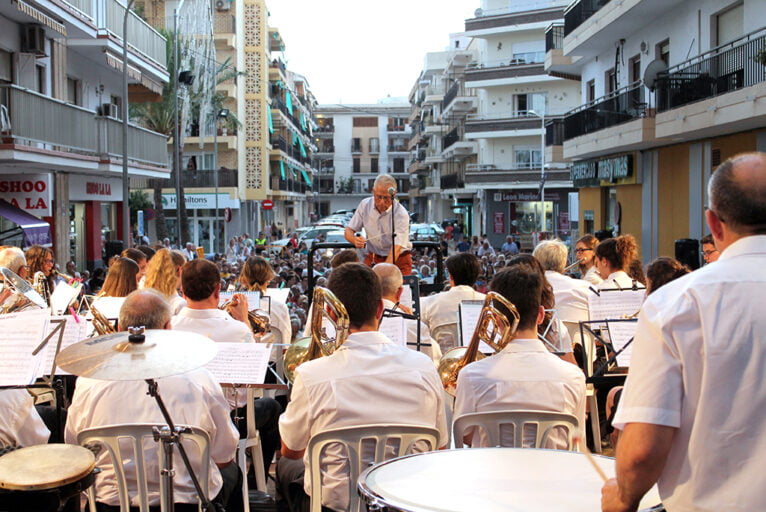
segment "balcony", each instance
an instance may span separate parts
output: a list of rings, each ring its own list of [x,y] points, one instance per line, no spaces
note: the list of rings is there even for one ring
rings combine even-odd
[[[580,59],[578,57],[566,56],[563,54],[564,32],[564,25],[561,23],[553,23],[547,28],[545,33],[546,49],[544,68],[550,75],[565,78],[570,78],[579,79],[579,69],[573,66],[573,63]]]
[[[445,159],[456,159],[461,160],[469,156],[476,154],[478,150],[478,142],[466,141],[462,140],[462,135],[457,127],[446,136],[442,138],[442,147],[444,148],[440,155]]]
[[[289,192],[301,194],[305,194],[308,192],[312,192],[312,187],[310,186],[304,181],[297,179],[290,178],[284,179],[277,175],[278,176],[271,176],[271,189],[273,193],[278,191],[285,192]]]
[[[7,109],[10,129],[2,133],[3,143],[16,145],[15,149],[23,151],[25,146],[33,153],[53,154],[73,160],[65,164],[57,160],[54,166],[109,171],[110,158],[122,159],[122,122],[116,119],[97,116],[95,112],[13,85],[2,85],[0,89],[0,95],[5,98],[3,109]],[[128,133],[129,146],[128,151],[129,159],[133,164],[155,167],[154,171],[167,167],[167,137],[131,124]],[[107,166],[100,167],[100,162]],[[75,160],[82,161],[78,165]]]
[[[533,135],[539,135],[541,132],[541,123],[539,117],[529,114],[525,111],[518,111],[514,112],[485,114],[469,114],[466,119],[465,128],[466,139],[488,138]]]
[[[465,171],[465,184],[484,185],[493,184],[502,188],[508,188],[512,186],[522,188],[536,188],[540,182],[541,174],[540,168],[518,167],[487,164],[468,164]],[[566,184],[571,183],[569,170],[546,170],[546,183]]]
[[[707,136],[762,127],[766,121],[766,110],[759,99],[766,95],[766,68],[755,56],[766,44],[766,29],[761,29],[738,40],[719,47],[671,68],[666,72],[660,74],[655,83],[657,108],[657,137],[685,138]]]
[[[459,171],[449,174],[440,176],[440,182],[441,190],[449,189],[453,189],[464,188],[465,184],[464,171],[458,170]]]
[[[672,18],[674,9],[686,0],[580,0],[568,8],[565,14],[565,33],[563,55],[592,58],[604,51],[603,41],[618,41],[627,35],[632,34],[656,20]]]
[[[480,37],[484,35],[503,33],[520,30],[531,30],[537,28],[543,28],[553,21],[560,20],[564,14],[563,8],[540,9],[536,11],[512,12],[507,9],[498,9],[477,11],[477,17],[465,21],[465,36]]]
[[[150,25],[135,13],[131,11],[127,26],[128,33],[127,38],[129,45],[146,57],[159,64],[162,68],[166,68],[166,39]],[[123,22],[126,8],[117,0],[106,0],[104,5],[105,9],[104,16],[105,24],[104,28],[123,40]]]
[[[181,174],[181,186],[185,188],[215,188],[215,170],[183,170]],[[222,188],[229,187],[238,187],[238,181],[237,170],[233,169],[220,169],[218,172],[218,187]],[[130,182],[130,188],[143,189],[152,187],[152,179],[148,178],[132,178]],[[175,188],[175,174],[172,170],[168,178],[160,180],[162,188]]]
[[[480,82],[491,81],[504,81],[506,82],[493,84],[496,85],[504,85],[508,83],[522,82],[526,82],[530,81],[529,77],[539,77],[539,80],[548,79],[543,63],[529,63],[522,60],[509,59],[505,61],[500,61],[480,63],[476,63],[467,69],[465,75],[466,87],[477,87],[482,86]]]
[[[642,82],[636,82],[570,112],[564,117],[564,145],[563,154],[564,158],[578,158],[603,155],[611,152],[644,149],[655,141],[655,122],[653,110],[649,109],[644,101],[644,86]]]
[[[455,82],[445,95],[441,103],[441,118],[454,117],[460,117],[475,109],[477,105],[477,100],[476,96],[465,93],[463,84],[459,82]]]
[[[273,150],[281,151],[291,158],[303,164],[307,164],[311,163],[311,159],[307,156],[303,156],[300,150],[300,146],[288,144],[288,142],[280,135],[271,135],[270,142]]]

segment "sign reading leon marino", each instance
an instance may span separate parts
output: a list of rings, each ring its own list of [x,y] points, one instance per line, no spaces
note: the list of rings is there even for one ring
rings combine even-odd
[[[602,182],[615,183],[617,179],[627,178],[633,174],[633,154],[620,155],[620,156],[598,159],[582,161],[573,163],[571,170],[571,177],[574,187],[592,187],[599,186]]]

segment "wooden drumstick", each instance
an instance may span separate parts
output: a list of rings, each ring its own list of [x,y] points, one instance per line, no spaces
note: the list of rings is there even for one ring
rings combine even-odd
[[[609,479],[600,466],[598,465],[583,439],[582,434],[578,434],[572,437],[576,445],[579,445],[581,452],[585,455],[587,459],[605,483]]]

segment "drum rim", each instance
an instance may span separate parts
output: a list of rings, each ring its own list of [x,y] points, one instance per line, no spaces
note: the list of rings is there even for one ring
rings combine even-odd
[[[37,445],[21,448],[12,452],[7,453],[3,458],[25,451],[30,454],[33,450],[39,452],[41,447],[54,447],[59,451],[61,446],[66,446],[68,451],[72,447],[81,449],[90,453],[91,457],[88,467],[77,474],[56,481],[37,484],[22,484],[11,482],[0,481],[0,489],[7,491],[29,491],[29,492],[50,490],[60,488],[78,481],[86,477],[91,474],[96,466],[96,459],[94,454],[87,449],[78,445],[64,444],[49,444],[45,445]],[[81,451],[80,453],[86,453]]]

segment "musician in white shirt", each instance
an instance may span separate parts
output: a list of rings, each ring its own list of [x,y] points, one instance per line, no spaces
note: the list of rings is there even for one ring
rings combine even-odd
[[[642,287],[644,286],[632,279],[628,273],[631,263],[638,258],[637,245],[635,238],[629,234],[601,241],[596,247],[595,254],[595,265],[600,275],[604,280],[598,285],[598,289],[612,289],[616,288],[631,289],[636,285]]]
[[[13,447],[25,447],[47,443],[50,435],[49,430],[35,408],[34,399],[26,389],[6,389],[0,391],[0,448]]]

